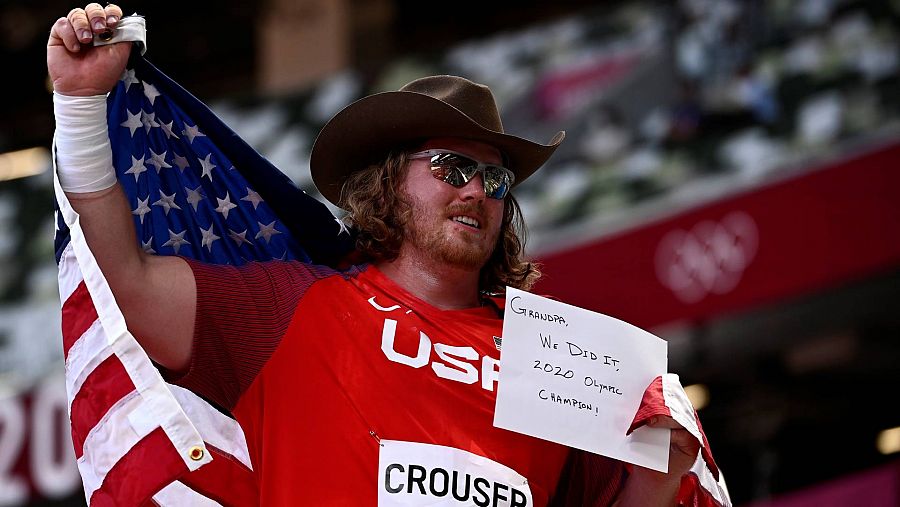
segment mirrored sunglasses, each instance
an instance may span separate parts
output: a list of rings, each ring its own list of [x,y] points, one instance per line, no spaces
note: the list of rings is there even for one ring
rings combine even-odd
[[[476,161],[465,155],[452,151],[434,149],[409,154],[409,159],[430,159],[430,168],[433,176],[437,179],[445,182],[457,188],[462,188],[480,172],[482,177],[484,191],[487,197],[498,199],[504,199],[515,180],[514,174],[508,169],[502,166],[482,163]]]

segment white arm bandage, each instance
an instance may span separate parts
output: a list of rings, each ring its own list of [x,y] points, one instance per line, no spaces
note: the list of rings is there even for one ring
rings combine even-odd
[[[63,191],[75,193],[84,193],[102,190],[112,187],[117,182],[112,162],[112,154],[107,131],[106,104],[106,95],[100,95],[81,97],[62,95],[54,92],[53,96],[56,127],[54,138],[57,171]]]

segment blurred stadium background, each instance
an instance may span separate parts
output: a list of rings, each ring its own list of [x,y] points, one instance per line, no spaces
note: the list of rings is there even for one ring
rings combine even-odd
[[[369,92],[393,89],[425,73],[456,73],[491,85],[500,103],[507,131],[540,140],[563,128],[569,137],[548,165],[517,190],[529,225],[529,252],[545,263],[547,276],[538,291],[642,326],[669,341],[670,366],[690,392],[737,506],[900,505],[900,150],[900,0],[740,0],[496,2],[464,0],[437,5],[407,0],[301,0],[173,2],[147,0],[124,5],[148,18],[148,59],[214,108],[237,132],[310,193],[315,193],[308,172],[308,152],[318,128],[340,107]],[[56,1],[0,1],[0,39],[7,97],[0,109],[0,505],[84,505],[67,429],[54,259],[49,145],[54,125],[43,50],[51,22],[74,5]]]

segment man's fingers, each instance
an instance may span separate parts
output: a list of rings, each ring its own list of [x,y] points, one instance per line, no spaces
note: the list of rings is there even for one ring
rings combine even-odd
[[[670,442],[670,446],[678,449],[688,455],[692,456],[696,456],[700,449],[700,442],[688,431],[684,429],[674,429],[671,431]]]
[[[76,52],[80,51],[80,43],[76,35],[73,27],[66,17],[61,17],[53,25],[48,43],[48,46],[57,46],[64,45],[69,51]]]
[[[49,45],[65,45],[70,51],[75,52],[80,51],[80,44],[88,44],[93,40],[94,34],[98,34],[101,38],[112,36],[114,29],[123,16],[121,8],[115,4],[110,4],[104,7],[98,3],[91,3],[82,8],[73,8],[65,18],[61,18],[55,23],[51,33]]]
[[[67,18],[72,27],[77,38],[82,43],[87,43],[92,40],[93,36],[85,10],[80,8],[76,8],[71,10],[67,16]]]
[[[667,416],[655,416],[650,419],[647,423],[648,426],[656,428],[683,429],[683,426],[671,417]]]
[[[90,24],[90,27],[93,33],[101,34],[109,31],[107,24],[105,10],[99,3],[91,3],[84,7],[86,16]]]
[[[123,16],[123,11],[118,5],[114,4],[108,4],[105,8],[106,21],[109,28],[115,28]]]

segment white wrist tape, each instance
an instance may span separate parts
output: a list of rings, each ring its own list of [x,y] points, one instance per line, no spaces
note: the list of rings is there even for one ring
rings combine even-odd
[[[56,126],[54,141],[56,156],[56,167],[62,189],[67,192],[84,193],[107,189],[116,184],[116,177],[112,162],[112,153],[107,131],[106,104],[106,95],[100,95],[81,97],[62,95],[54,92],[53,97]]]

